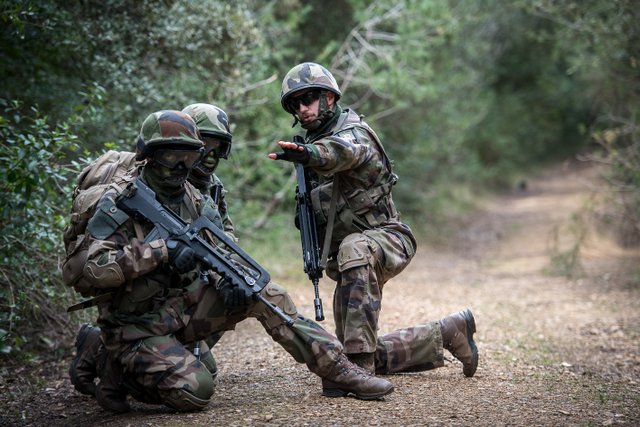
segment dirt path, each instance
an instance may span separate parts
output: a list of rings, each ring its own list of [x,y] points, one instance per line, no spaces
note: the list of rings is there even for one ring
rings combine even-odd
[[[638,252],[624,251],[605,240],[586,239],[581,259],[583,270],[572,279],[546,273],[554,261],[561,261],[575,241],[571,218],[589,201],[598,176],[595,167],[558,167],[529,182],[525,191],[492,199],[469,225],[462,228],[449,249],[422,247],[406,271],[387,285],[381,320],[382,333],[443,316],[467,306],[472,308],[479,328],[476,338],[480,351],[480,366],[472,379],[463,377],[460,363],[450,359],[444,368],[424,373],[388,376],[397,390],[383,402],[366,402],[353,399],[331,399],[320,397],[320,381],[270,340],[256,321],[246,321],[219,343],[216,354],[221,370],[214,399],[206,411],[192,414],[176,414],[167,409],[134,403],[132,413],[116,416],[105,413],[90,399],[72,391],[63,365],[49,375],[32,400],[8,404],[12,416],[0,417],[0,424],[49,425],[175,426],[180,425],[306,425],[310,426],[399,425],[640,425],[640,305],[638,280],[623,274],[622,264],[640,260]],[[312,316],[311,289],[301,287],[290,290],[302,313]],[[328,318],[331,286],[327,281],[321,287]],[[554,235],[558,235],[559,251],[553,252]],[[25,414],[22,421],[14,419],[15,414]],[[326,328],[333,329],[331,321],[324,322]],[[5,384],[3,394],[12,389]]]

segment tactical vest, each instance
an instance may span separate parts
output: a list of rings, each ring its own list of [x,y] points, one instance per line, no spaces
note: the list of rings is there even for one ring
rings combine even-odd
[[[333,231],[331,241],[336,242],[340,241],[349,234],[375,228],[390,222],[399,222],[399,217],[391,196],[391,190],[398,180],[392,169],[392,163],[387,155],[377,134],[354,111],[347,109],[341,115],[331,131],[314,139],[318,140],[358,128],[367,133],[380,154],[384,165],[378,172],[371,187],[365,188],[350,181],[345,173],[340,172],[328,177],[320,177],[318,186],[310,192],[318,226],[322,227],[326,224],[329,212],[329,201],[336,181],[339,193],[336,204],[336,224]]]

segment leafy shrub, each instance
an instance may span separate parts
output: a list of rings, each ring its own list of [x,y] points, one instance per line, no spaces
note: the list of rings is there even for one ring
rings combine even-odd
[[[0,100],[2,111],[0,118],[0,136],[3,142],[0,146],[0,161],[3,165],[0,171],[0,353],[17,353],[43,344],[54,348],[52,332],[68,322],[62,307],[68,302],[71,295],[61,283],[59,266],[64,255],[61,236],[68,213],[72,182],[68,178],[71,172],[65,164],[65,159],[70,152],[77,151],[79,139],[70,124],[81,120],[76,114],[67,122],[52,126],[48,123],[47,118],[34,107],[27,109],[18,101]]]

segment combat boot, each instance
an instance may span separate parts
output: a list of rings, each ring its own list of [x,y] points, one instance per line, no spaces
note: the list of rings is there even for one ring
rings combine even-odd
[[[362,368],[368,372],[369,374],[374,375],[375,373],[375,353],[353,353],[351,354],[347,354],[349,361]]]
[[[76,390],[83,394],[95,396],[95,386],[94,381],[98,375],[97,369],[99,349],[102,343],[100,336],[101,332],[100,328],[91,326],[90,324],[83,324],[79,330],[75,342],[76,354],[71,363],[69,370],[70,379]]]
[[[443,347],[452,353],[463,365],[463,372],[465,376],[471,377],[475,374],[478,363],[478,349],[473,339],[473,335],[476,331],[475,319],[469,309],[465,309],[444,318],[440,320],[440,324],[443,342]]]
[[[330,374],[322,379],[323,396],[330,397],[345,397],[350,394],[361,400],[375,400],[380,399],[394,391],[393,385],[387,380],[373,376],[362,368],[350,362],[345,355],[341,355]]]
[[[98,403],[102,408],[108,411],[118,413],[128,412],[130,409],[127,399],[128,389],[123,386],[123,370],[122,365],[107,352],[103,345],[101,349],[99,369],[100,375],[100,381],[97,383],[95,396]]]

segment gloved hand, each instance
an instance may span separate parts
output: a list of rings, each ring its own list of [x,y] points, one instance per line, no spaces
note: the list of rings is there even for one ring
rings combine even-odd
[[[295,148],[290,148],[282,147],[283,151],[279,153],[275,153],[275,160],[282,160],[304,164],[307,164],[310,158],[310,150],[305,144],[301,144],[296,142],[292,142],[291,144],[295,144]]]
[[[166,242],[169,258],[169,264],[173,266],[179,273],[184,273],[192,270],[196,267],[197,261],[195,255],[195,251],[184,243],[178,240],[168,239]]]
[[[252,300],[252,293],[250,289],[244,287],[240,287],[226,280],[219,286],[219,293],[225,305],[229,308],[238,308],[245,307],[251,304]]]

